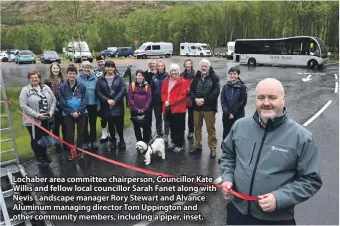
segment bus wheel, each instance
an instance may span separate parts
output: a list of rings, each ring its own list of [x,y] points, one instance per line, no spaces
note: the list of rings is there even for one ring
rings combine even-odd
[[[312,59],[313,60],[308,61],[307,66],[312,69],[319,67],[318,66],[318,64],[316,60]]]
[[[256,59],[254,58],[250,58],[248,61],[248,65],[252,66],[256,66]]]

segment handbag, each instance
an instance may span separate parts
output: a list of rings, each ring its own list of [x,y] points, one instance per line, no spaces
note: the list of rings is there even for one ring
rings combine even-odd
[[[57,143],[59,142],[53,137],[49,135],[45,136],[42,136],[37,142],[38,145],[44,147],[48,148],[53,146]]]

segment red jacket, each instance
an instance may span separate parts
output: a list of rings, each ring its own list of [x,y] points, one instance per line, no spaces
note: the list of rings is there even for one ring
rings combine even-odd
[[[192,107],[192,100],[190,96],[190,86],[193,80],[193,77],[189,78],[187,78],[184,74],[184,72],[182,72],[181,75],[181,77],[185,77],[183,78],[187,81],[188,85],[188,94],[186,98],[186,106],[188,107]],[[193,76],[195,77],[196,75],[196,71],[192,71],[194,72]]]
[[[172,89],[170,93],[169,102],[170,108],[172,113],[186,113],[186,99],[188,92],[189,88],[187,83],[183,77],[180,77],[177,82]],[[163,113],[165,113],[165,104],[164,104],[168,99],[168,95],[169,77],[167,77],[164,81],[161,90],[161,97],[163,104]]]

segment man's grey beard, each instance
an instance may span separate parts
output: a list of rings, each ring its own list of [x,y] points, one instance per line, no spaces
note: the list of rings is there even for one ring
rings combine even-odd
[[[272,119],[283,116],[284,114],[283,110],[281,110],[281,111],[274,116],[275,117],[269,118],[262,117],[261,113],[259,113],[259,121],[260,121],[265,124],[267,124],[268,120],[270,119],[274,120]]]

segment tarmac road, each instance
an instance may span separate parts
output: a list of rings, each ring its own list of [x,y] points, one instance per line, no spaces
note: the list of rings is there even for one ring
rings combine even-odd
[[[339,102],[338,93],[334,93],[336,79],[334,74],[339,75],[339,64],[332,64],[321,70],[314,71],[306,68],[272,67],[261,66],[255,67],[240,66],[241,76],[248,88],[248,103],[246,107],[246,115],[251,116],[255,110],[255,86],[262,79],[269,77],[277,78],[282,82],[285,90],[287,112],[288,116],[302,125],[322,108],[329,100],[333,101],[324,112],[306,127],[315,135],[321,158],[321,169],[323,185],[320,191],[312,198],[296,207],[296,224],[324,224],[339,225],[339,219],[339,160],[339,111]],[[186,175],[190,176],[205,175],[215,178],[220,177],[220,170],[217,159],[213,160],[209,158],[209,150],[207,146],[207,135],[203,127],[203,154],[190,156],[187,151],[192,147],[192,142],[186,139],[185,147],[186,151],[178,154],[167,152],[166,160],[154,158],[152,163],[148,166],[144,165],[142,156],[136,152],[133,128],[127,128],[124,132],[127,144],[127,151],[110,151],[105,144],[100,147],[97,153],[112,159],[143,168],[175,175]],[[36,175],[62,177],[105,176],[107,177],[125,175],[123,176],[141,177],[142,174],[87,156],[82,162],[66,162],[66,152],[61,155],[53,153],[51,157],[53,161],[50,166],[50,171],[46,172],[38,168],[34,159],[24,164],[28,174],[32,176]],[[198,211],[205,217],[203,222],[162,222],[156,221],[149,225],[166,225],[170,224],[183,225],[224,225],[226,218],[226,203],[219,191],[205,193],[207,201],[198,206]],[[28,69],[36,67],[43,75],[47,75],[49,65],[38,64],[34,65],[28,65],[2,64],[2,71],[7,85],[23,86],[27,83],[26,76]],[[210,58],[213,67],[220,79],[221,89],[227,81],[227,70],[232,66],[236,65],[235,63],[224,59]],[[130,60],[116,62],[118,70],[123,73],[127,65],[131,63],[133,72],[138,68],[147,69],[147,60]],[[113,221],[89,222],[55,222],[56,225],[111,225]],[[219,105],[219,110],[216,116],[216,126],[218,142],[221,143],[222,135],[221,110]],[[165,59],[167,68],[172,63],[179,63],[182,69],[183,58],[175,58]],[[140,221],[123,222],[118,220],[114,225],[135,225]],[[302,82],[302,77],[306,77],[312,72],[312,81]],[[193,58],[195,67],[197,69],[200,58]],[[217,157],[221,157],[221,151],[218,146]],[[138,225],[146,225],[144,222]]]

